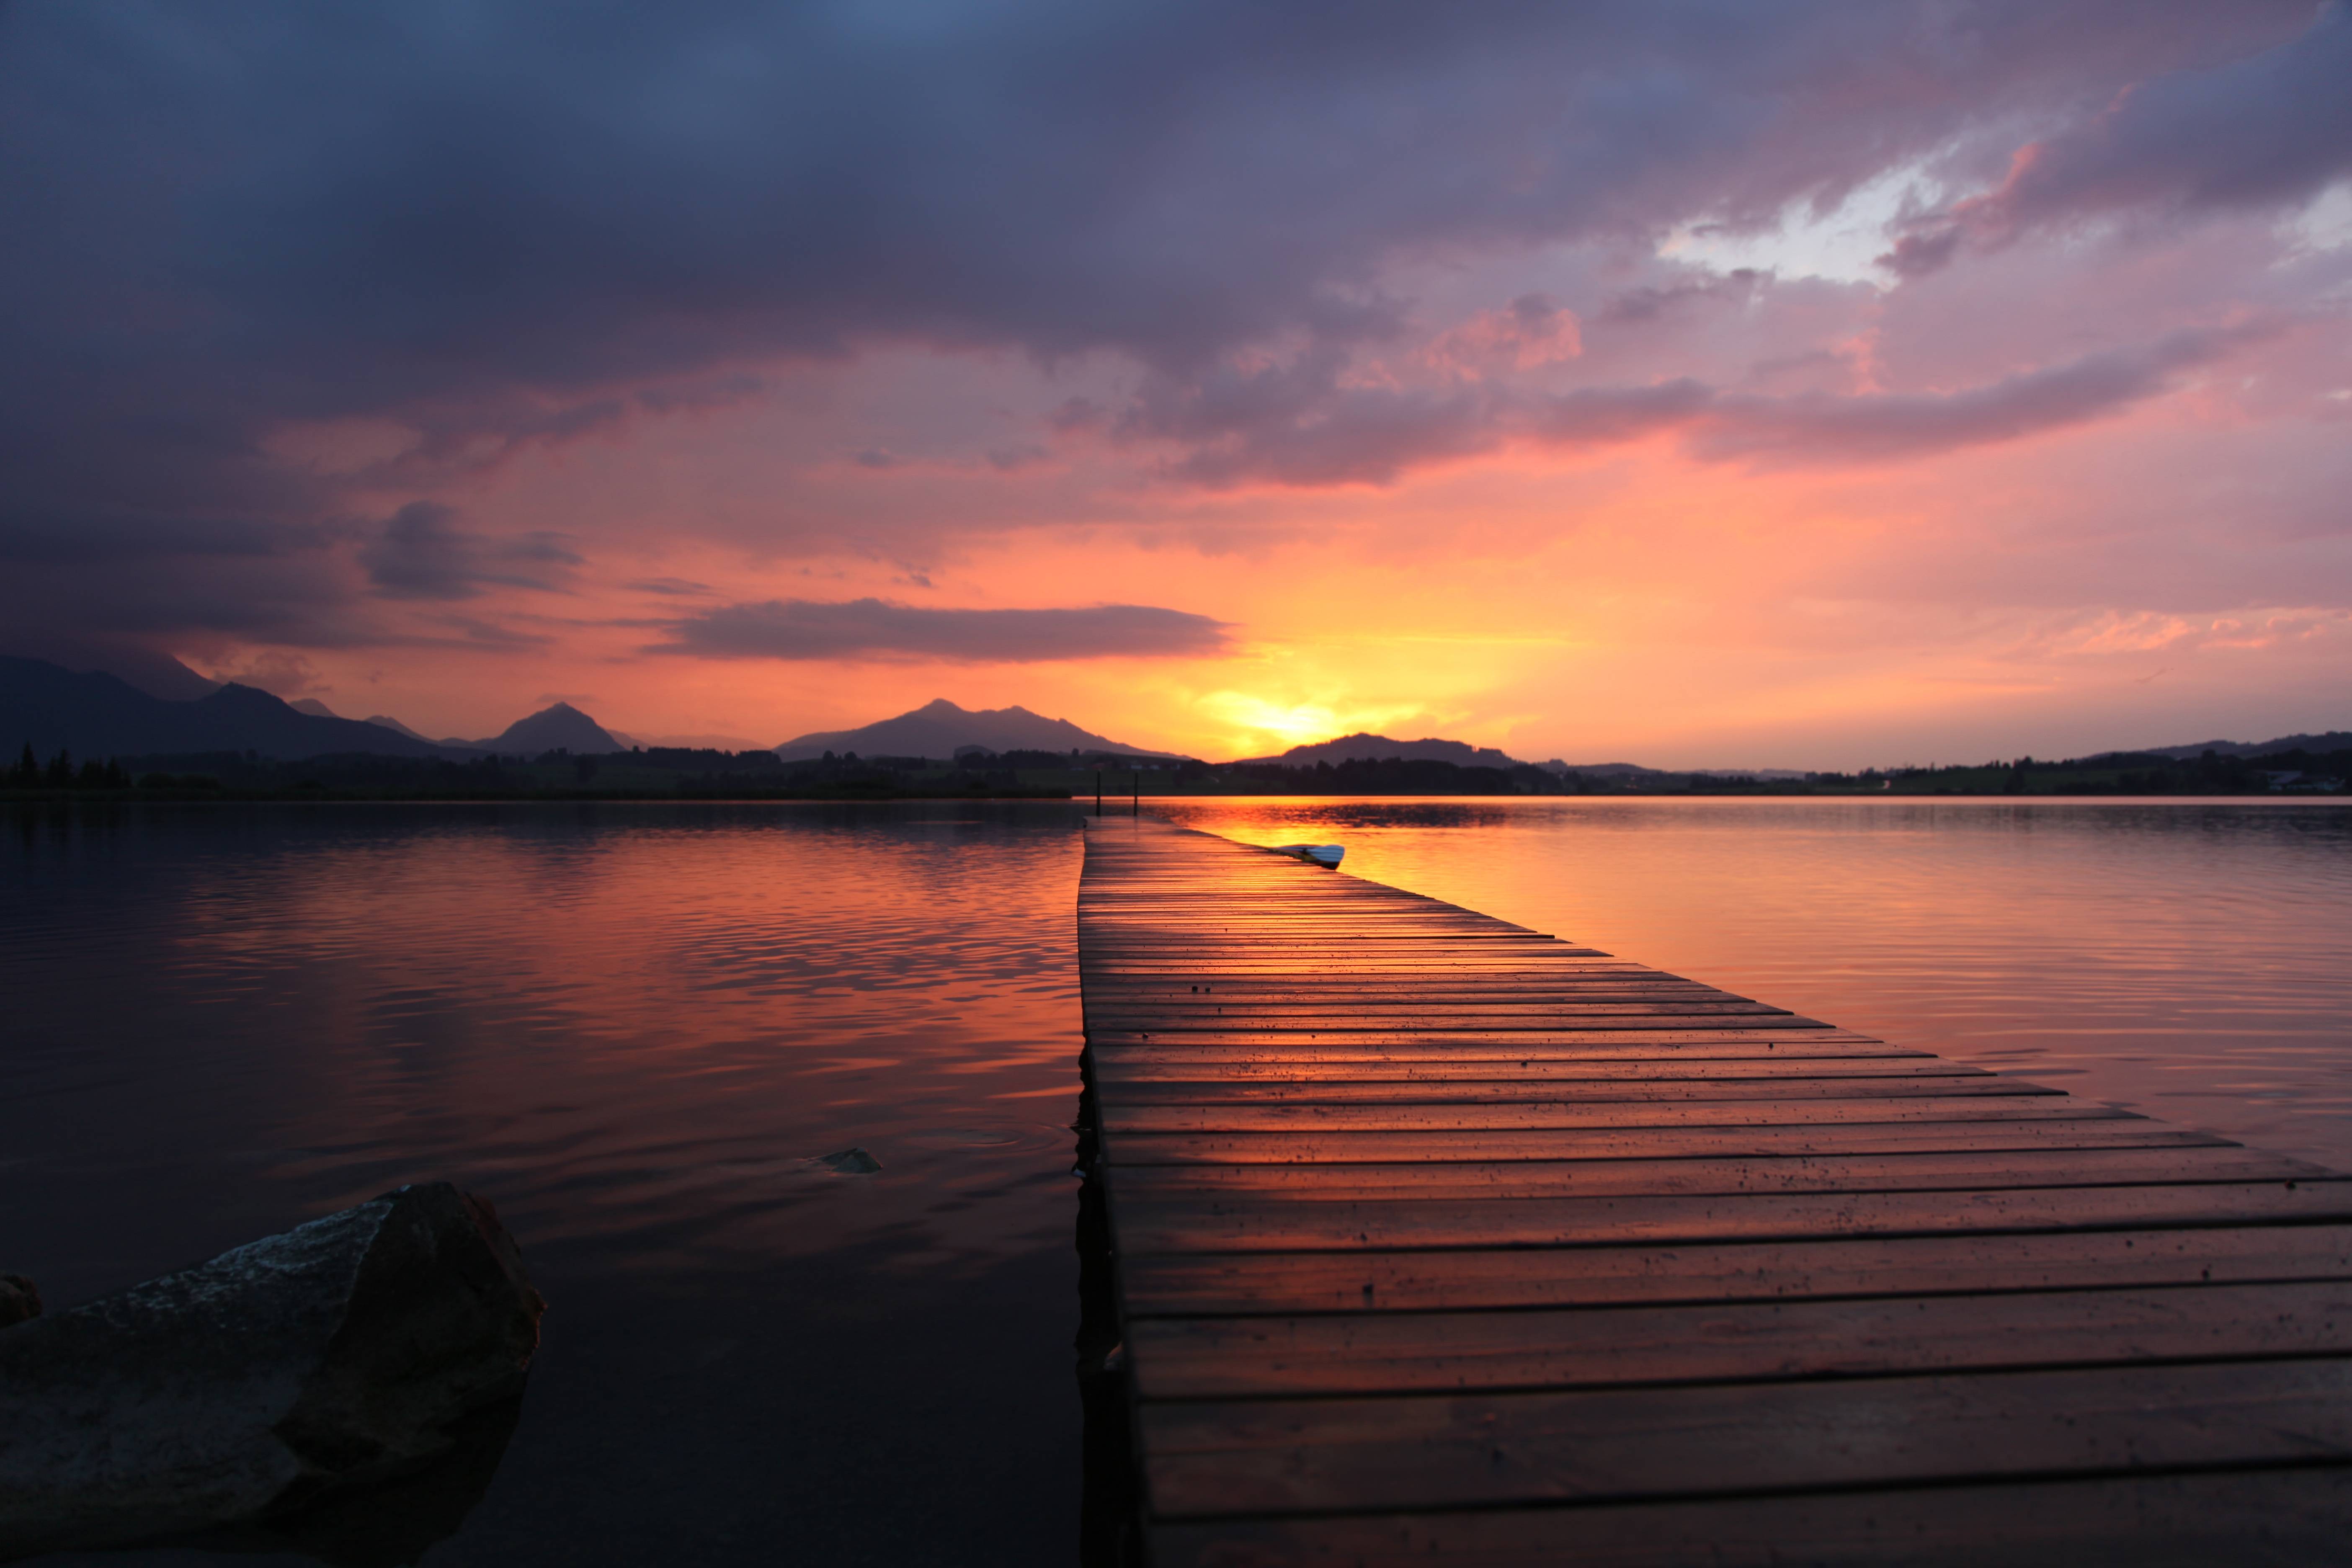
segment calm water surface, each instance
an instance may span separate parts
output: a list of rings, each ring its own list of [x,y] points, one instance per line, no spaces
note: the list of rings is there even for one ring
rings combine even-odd
[[[1078,1538],[1080,1422],[1070,1348],[1077,1313],[1069,1123],[1076,1107],[1076,812],[1062,805],[748,806],[23,808],[0,825],[0,1267],[33,1275],[55,1305],[82,1300],[411,1180],[450,1177],[494,1198],[552,1303],[520,1428],[479,1508],[429,1563],[1068,1563]],[[1162,815],[1254,841],[1342,840],[1349,868],[1834,1021],[2348,1168],[2352,1163],[2352,813],[2330,805],[1690,801],[1339,802],[1159,802]],[[814,1159],[856,1144],[882,1161],[877,1175],[839,1176]],[[212,1561],[162,1552],[86,1559],[91,1564]]]
[[[1913,1047],[1937,1051],[2268,1148],[2352,1170],[2352,806],[2287,801],[2052,802],[1610,798],[1465,803],[1202,799],[1164,806],[1168,818],[1261,844],[1328,839],[1348,845],[1347,871],[1414,889]]]
[[[1068,806],[190,807],[16,813],[0,857],[0,1267],[31,1275],[54,1306],[108,1291],[412,1180],[449,1177],[493,1198],[551,1304],[520,1426],[484,1501],[430,1563],[1065,1563],[1076,1556],[1080,1422],[1070,1342],[1077,1316],[1071,1134],[1078,1091],[1073,906],[1081,847]],[[845,1177],[812,1160],[855,1144],[882,1162],[878,1174]]]

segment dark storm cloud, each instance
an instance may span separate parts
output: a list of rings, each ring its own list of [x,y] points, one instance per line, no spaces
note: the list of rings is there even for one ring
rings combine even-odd
[[[517,539],[491,539],[457,528],[451,508],[420,501],[400,509],[358,552],[374,593],[388,599],[458,600],[476,597],[493,585],[548,590],[557,587],[567,570],[582,563],[582,558],[557,536],[541,531]]]
[[[0,560],[18,563],[123,563],[137,559],[176,559],[214,557],[273,558],[321,542],[319,530],[240,519],[137,518],[58,515],[26,511],[13,514],[0,532]]]
[[[1397,461],[1476,448],[1493,421],[1474,397],[1343,403],[1277,453],[1245,449],[1268,422],[1234,405],[1295,388],[1208,384],[1236,349],[1294,337],[1344,349],[1397,333],[1404,313],[1377,283],[1389,262],[1581,237],[1644,237],[1688,218],[1757,219],[2013,116],[2065,117],[2158,73],[2223,67],[2293,35],[2308,14],[2300,1],[2043,0],[1601,0],[1585,5],[1183,3],[794,6],[723,0],[642,7],[467,4],[143,4],[0,5],[0,552],[42,549],[47,518],[129,515],[168,528],[225,515],[299,529],[354,510],[348,485],[413,493],[527,445],[757,393],[756,363],[895,342],[1007,346],[1045,358],[1111,350],[1179,389],[1161,422],[1206,421],[1190,476],[1208,481],[1282,461],[1301,480],[1365,470],[1368,441],[1414,442]],[[391,421],[416,436],[407,453],[353,475],[272,455],[289,421]],[[428,531],[365,546],[378,592],[441,597],[497,578],[446,552]],[[280,601],[284,554],[184,556],[189,599]],[[2049,200],[2113,189],[2128,162],[2083,156]],[[2253,192],[2229,164],[2196,177],[2195,190]],[[86,614],[108,618],[107,575],[80,582]],[[31,588],[0,582],[0,616],[28,612]],[[150,615],[137,594],[121,601],[126,626]]]
[[[143,664],[139,647],[219,637],[333,647],[365,638],[364,627],[348,614],[352,596],[347,573],[334,552],[337,531],[328,526],[238,517],[61,512],[16,505],[0,489],[0,638],[13,653],[62,659],[97,646],[111,649],[110,668],[133,671]]]
[[[719,658],[760,658],[794,660],[896,658],[977,662],[1024,662],[1192,656],[1216,653],[1225,647],[1226,624],[1204,616],[1160,607],[1118,605],[1034,609],[933,609],[866,598],[848,602],[779,601],[723,606],[671,624],[672,641],[655,650]]]
[[[2175,72],[2134,87],[2105,111],[2025,150],[2008,181],[1996,193],[1961,204],[1902,237],[1885,263],[1906,277],[1926,274],[1948,263],[1964,239],[1998,244],[2027,229],[2130,209],[2184,210],[2263,206],[2302,201],[2352,172],[2352,5],[2332,0],[2299,37],[2257,55],[2208,69]]]

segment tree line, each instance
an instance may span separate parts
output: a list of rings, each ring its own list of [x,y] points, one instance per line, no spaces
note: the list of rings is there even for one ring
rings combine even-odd
[[[84,760],[77,769],[68,749],[62,748],[45,764],[39,761],[32,744],[26,742],[16,763],[5,772],[6,787],[23,789],[126,790],[135,783],[130,772],[115,758]]]

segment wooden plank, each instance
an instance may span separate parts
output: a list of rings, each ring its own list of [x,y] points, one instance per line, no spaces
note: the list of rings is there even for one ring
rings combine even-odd
[[[1611,955],[1595,949],[1563,947],[1548,951],[1528,944],[1448,947],[1442,950],[1352,950],[1345,947],[1318,946],[1283,954],[1273,944],[1257,943],[1202,957],[1189,957],[1173,946],[1151,949],[1139,946],[1124,955],[1081,952],[1081,973],[1095,980],[1122,980],[1140,976],[1190,980],[1247,976],[1276,977],[1307,973],[1343,959],[1356,973],[1409,978],[1426,976],[1484,977],[1542,973],[1547,969]]]
[[[1139,1431],[1151,1509],[1161,1519],[1359,1510],[1376,1502],[1391,1510],[1750,1494],[1787,1489],[2340,1461],[2352,1451],[2352,1358],[2328,1358],[1595,1391],[1213,1403],[1143,1403]]]
[[[1154,1035],[1165,1036],[1192,1029],[1224,1029],[1234,1016],[1246,1016],[1255,1027],[1265,1029],[1357,1028],[1438,1029],[1449,1028],[1540,1029],[1614,1018],[1657,1017],[1787,1016],[1786,1010],[1744,1002],[1654,1003],[1623,1001],[1552,1007],[1459,1005],[1440,1010],[1428,1005],[1378,1006],[1204,1008],[1192,1011],[1129,1009],[1110,1005],[1087,1010],[1087,1021],[1110,1028],[1149,1028]]]
[[[1244,1196],[1353,1201],[1505,1199],[1603,1194],[1729,1195],[1781,1192],[1988,1190],[2010,1187],[2108,1185],[2212,1182],[2240,1184],[2325,1178],[2328,1173],[2310,1163],[2223,1144],[2219,1146],[2091,1149],[2077,1146],[1998,1152],[1937,1150],[1779,1156],[1685,1157],[1644,1155],[1612,1159],[1431,1162],[1119,1165],[1114,1183],[1120,1202]]]
[[[1434,1310],[1885,1295],[1933,1296],[1982,1291],[2352,1278],[2352,1224],[2025,1234],[1963,1234],[1904,1237],[1552,1249],[1159,1255],[1122,1259],[1122,1285],[1132,1317]]]
[[[1486,1079],[1276,1081],[1201,1079],[1127,1084],[1120,1096],[1136,1111],[1164,1106],[1286,1105],[1323,1107],[1572,1104],[1600,1102],[1860,1100],[1892,1098],[2009,1098],[2038,1089],[1979,1071],[1937,1064],[1947,1070],[1853,1074],[1808,1073],[1796,1069],[1757,1076],[1590,1075],[1521,1081]]]
[[[1593,1564],[1612,1568],[2074,1568],[2128,1563],[2133,1568],[2303,1568],[2340,1561],[2352,1531],[2352,1467],[2326,1463],[2287,1468],[1955,1486],[1672,1503],[1525,1508],[1443,1513],[1224,1521],[1165,1525],[1152,1531],[1150,1558],[1156,1568],[1513,1568],[1533,1563]]]
[[[1108,1044],[1124,1036],[1139,1043],[1159,1039],[1170,1044],[1195,1044],[1240,1038],[1286,1039],[1301,1042],[1404,1039],[1510,1042],[1522,1039],[1531,1044],[1587,1036],[1634,1037],[1645,1032],[1676,1035],[1717,1029],[1740,1037],[1766,1031],[1787,1031],[1792,1038],[1828,1030],[1830,1026],[1800,1015],[1674,1015],[1655,1014],[1594,1020],[1574,1019],[1508,1028],[1465,1021],[1457,1027],[1416,1028],[1387,1023],[1277,1028],[1239,1020],[1233,1026],[1162,1032],[1153,1028],[1090,1026],[1089,1038],[1103,1035]]]
[[[1981,1070],[1928,1055],[1851,1047],[1835,1053],[1784,1056],[1758,1050],[1738,1057],[1716,1053],[1701,1058],[1608,1056],[1542,1060],[1524,1057],[1453,1056],[1411,1060],[1360,1058],[1306,1064],[1194,1058],[1176,1062],[1128,1057],[1097,1063],[1094,1081],[1139,1092],[1186,1086],[1269,1086],[1290,1091],[1330,1086],[1508,1083],[1525,1085],[1685,1079],[1705,1081],[1842,1078],[1949,1078],[1981,1074]]]
[[[1487,1037],[1454,1042],[1424,1036],[1389,1039],[1351,1036],[1344,1043],[1270,1036],[1202,1042],[1195,1036],[1178,1041],[1095,1040],[1092,1059],[1097,1081],[1171,1076],[1190,1064],[1212,1065],[1222,1073],[1248,1068],[1294,1076],[1328,1065],[1386,1064],[1409,1071],[1506,1062],[1530,1068],[1550,1063],[1869,1058],[1930,1060],[1930,1055],[1836,1031],[1782,1035],[1727,1030],[1712,1032],[1643,1032],[1567,1040]]]
[[[1938,1092],[1958,1082],[1993,1079],[2007,1088],[2019,1082],[1933,1057],[1869,1058],[1721,1058],[1698,1062],[1629,1061],[1521,1066],[1515,1062],[1447,1063],[1405,1071],[1386,1066],[1323,1065],[1309,1075],[1189,1066],[1179,1072],[1097,1074],[1097,1086],[1116,1085],[1121,1097],[1137,1105],[1184,1103],[1385,1103],[1523,1102],[1580,1098],[1600,1089],[1634,1091],[1654,1097],[1678,1098],[1701,1087],[1782,1086],[1796,1096],[1832,1092],[1823,1086],[1846,1085],[1865,1093],[1874,1086],[1906,1094]]]
[[[1424,1163],[1505,1161],[1719,1158],[1784,1160],[1792,1156],[2053,1149],[2236,1147],[2214,1135],[2178,1129],[2124,1112],[2062,1105],[2082,1114],[2037,1120],[1885,1123],[1867,1122],[1803,1123],[1764,1126],[1549,1130],[1538,1131],[1130,1133],[1119,1137],[1118,1167],[1124,1173],[1167,1165],[1379,1165],[1408,1161]]]
[[[1189,1033],[1180,1038],[1157,1041],[1135,1031],[1089,1030],[1090,1049],[1097,1063],[1126,1058],[1126,1053],[1139,1053],[1135,1059],[1200,1060],[1245,1059],[1299,1062],[1385,1059],[1573,1059],[1596,1053],[1661,1056],[1691,1054],[1774,1055],[1781,1052],[1821,1053],[1842,1047],[1871,1047],[1900,1055],[1919,1054],[1855,1032],[1814,1025],[1791,1028],[1785,1020],[1768,1019],[1752,1026],[1704,1021],[1690,1026],[1586,1028],[1504,1033],[1476,1030],[1423,1032],[1368,1030],[1322,1034],[1242,1029]]]
[[[1524,1030],[1600,1026],[1618,1017],[1776,1017],[1791,1016],[1785,1010],[1743,1001],[1671,1001],[1628,996],[1567,1005],[1433,1003],[1386,1005],[1372,1003],[1290,1007],[1242,1004],[1192,1008],[1131,1007],[1112,1002],[1088,1007],[1086,1020],[1105,1029],[1148,1029],[1159,1036],[1193,1030],[1224,1031],[1235,1018],[1248,1018],[1253,1027],[1269,1030],[1320,1028],[1459,1031],[1465,1029]]]
[[[1736,1381],[2196,1360],[2200,1358],[2352,1354],[2352,1281],[2216,1286],[2200,1282],[2155,1289],[1564,1310],[1139,1321],[1127,1339],[1139,1393],[1146,1399],[1201,1399]]]
[[[2080,1116],[2084,1109],[2053,1089],[2000,1095],[1816,1098],[1604,1100],[1449,1106],[1417,1104],[1331,1106],[1197,1104],[1129,1107],[1113,1100],[1099,1108],[1107,1135],[1136,1132],[1486,1130],[1490,1131],[1710,1125],[1726,1127],[1848,1121],[1947,1121]]]
[[[1956,1190],[1475,1199],[1345,1201],[1230,1194],[1206,1199],[1120,1198],[1116,1210],[1116,1236],[1122,1253],[1348,1250],[1359,1247],[1536,1247],[1936,1233],[1941,1231],[2026,1231],[2352,1220],[2352,1182],[2327,1182]]]
[[[1277,1000],[1292,996],[1387,994],[1447,995],[1503,990],[1573,994],[1590,987],[1635,985],[1664,989],[1717,990],[1712,986],[1622,960],[1444,976],[1423,983],[1389,976],[1367,977],[1354,973],[1286,976],[1236,976],[1219,973],[1192,982],[1150,976],[1114,976],[1108,979],[1124,994],[1159,998],[1243,997]]]

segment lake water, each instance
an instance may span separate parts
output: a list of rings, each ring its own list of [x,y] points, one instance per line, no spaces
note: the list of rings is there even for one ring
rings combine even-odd
[[[21,807],[0,819],[0,1260],[64,1307],[415,1179],[456,1179],[495,1200],[551,1304],[520,1426],[482,1503],[428,1563],[1071,1563],[1077,1553],[1082,1434],[1071,1341],[1079,1318],[1070,1132],[1079,1086],[1073,902],[1083,846],[1069,805]],[[1490,802],[1182,801],[1150,809],[1255,842],[1344,841],[1348,868],[1821,1017],[2347,1168],[2352,1160],[2352,812],[2328,805],[1601,799]],[[184,1551],[69,1559],[116,1567],[215,1561]],[[856,1145],[883,1169],[841,1176],[815,1159]]]
[[[32,1276],[54,1309],[115,1289],[415,1179],[451,1178],[493,1199],[551,1305],[520,1425],[484,1501],[430,1563],[1058,1563],[1076,1557],[1080,1460],[1071,1123],[1080,1092],[1073,906],[1082,849],[1070,806],[237,806],[16,813],[0,860],[0,1268]],[[844,1176],[811,1160],[856,1145],[880,1160],[878,1173]],[[180,1552],[87,1558],[93,1564],[211,1560]]]

